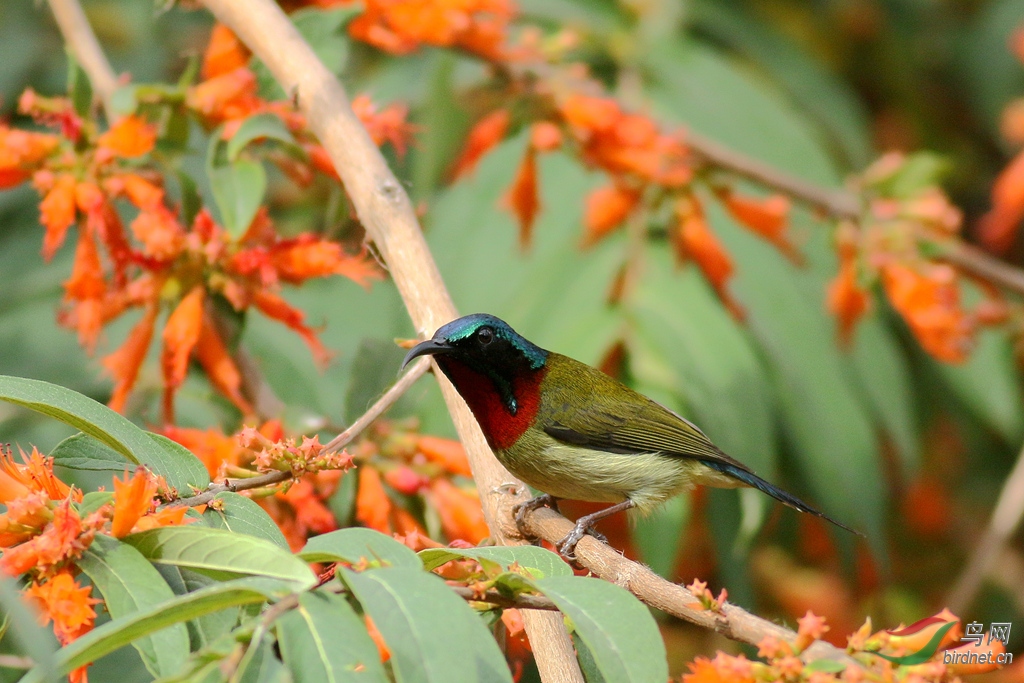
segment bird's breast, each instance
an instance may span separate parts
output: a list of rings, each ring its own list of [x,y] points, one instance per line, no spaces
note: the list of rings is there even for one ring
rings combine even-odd
[[[694,459],[669,457],[656,453],[622,454],[589,449],[562,443],[537,429],[531,429],[509,448],[496,450],[496,456],[511,473],[532,487],[555,497],[586,501],[614,503],[631,499],[642,514],[646,514],[669,497],[704,482],[705,475],[714,473],[704,464]]]
[[[547,371],[546,367],[511,378],[510,386],[515,405],[514,410],[509,407],[491,378],[458,361],[438,356],[438,363],[457,389],[473,413],[492,449],[496,451],[512,447],[532,425],[539,409],[541,384]]]

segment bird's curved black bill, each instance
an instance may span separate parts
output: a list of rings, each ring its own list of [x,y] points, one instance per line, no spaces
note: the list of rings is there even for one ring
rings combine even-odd
[[[404,359],[400,371],[404,370],[407,365],[413,360],[418,357],[443,353],[452,349],[445,341],[441,340],[429,339],[418,344],[410,350]]]

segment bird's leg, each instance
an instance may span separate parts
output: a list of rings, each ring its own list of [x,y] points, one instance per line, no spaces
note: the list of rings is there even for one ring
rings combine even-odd
[[[591,529],[594,524],[601,519],[611,515],[631,508],[635,505],[632,500],[628,499],[609,507],[579,518],[571,532],[556,545],[559,554],[569,561],[575,561],[574,551],[577,544],[585,534],[590,533],[600,539],[605,540],[601,535]]]
[[[529,538],[528,533],[524,530],[526,514],[542,507],[548,507],[558,512],[557,498],[548,494],[542,494],[522,503],[518,504],[513,507],[517,527],[524,538]]]

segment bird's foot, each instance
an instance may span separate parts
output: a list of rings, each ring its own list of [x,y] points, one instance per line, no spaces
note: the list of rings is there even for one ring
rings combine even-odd
[[[513,507],[513,511],[517,527],[524,538],[531,538],[530,534],[525,529],[525,522],[526,514],[542,507],[548,507],[558,512],[557,498],[548,494],[542,494]]]
[[[590,521],[582,517],[575,525],[568,535],[556,544],[556,549],[561,556],[568,561],[573,562],[576,560],[575,551],[576,546],[584,535],[589,535],[603,543],[607,543],[607,538],[590,525]]]

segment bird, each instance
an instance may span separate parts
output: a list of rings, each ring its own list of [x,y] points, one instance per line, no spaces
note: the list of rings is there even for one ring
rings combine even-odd
[[[516,521],[522,531],[526,512],[545,506],[556,509],[559,498],[612,504],[591,514],[580,517],[569,534],[555,546],[566,559],[574,559],[577,542],[587,533],[603,538],[591,528],[600,519],[627,509],[646,515],[669,498],[701,484],[724,488],[752,487],[801,512],[817,516],[855,534],[863,535],[756,475],[750,468],[721,450],[692,422],[595,368],[567,356],[540,348],[513,330],[506,322],[490,314],[480,313],[463,316],[440,327],[431,338],[415,345],[406,355],[402,368],[418,357],[431,356],[468,405],[499,462],[515,476],[542,494],[516,507]]]

